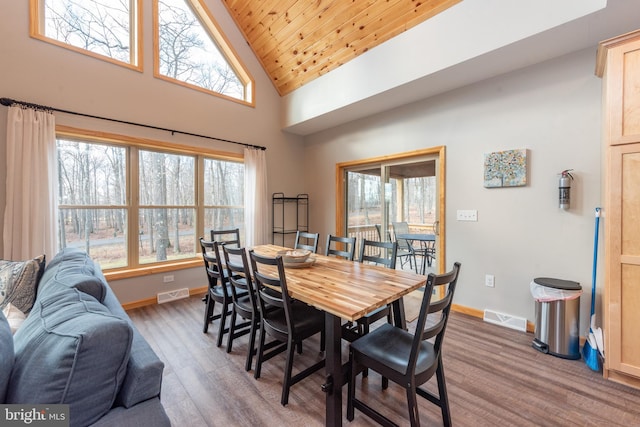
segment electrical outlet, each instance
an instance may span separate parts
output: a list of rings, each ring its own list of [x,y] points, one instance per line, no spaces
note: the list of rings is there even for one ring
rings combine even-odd
[[[169,283],[174,281],[174,275],[165,275],[163,278],[163,282],[165,283]]]
[[[456,219],[459,221],[477,221],[478,219],[477,214],[477,210],[457,210],[456,214]]]
[[[485,286],[490,287],[495,287],[495,279],[494,275],[488,274],[486,274],[485,277]]]

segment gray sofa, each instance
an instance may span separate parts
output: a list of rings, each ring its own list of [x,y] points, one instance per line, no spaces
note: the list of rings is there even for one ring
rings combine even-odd
[[[84,252],[66,248],[48,263],[37,288],[37,296],[28,317],[14,335],[6,334],[6,320],[0,311],[0,353],[5,353],[0,372],[0,402],[8,404],[69,404],[70,426],[171,426],[160,400],[160,393],[164,364],[136,329],[107,283],[99,267]],[[11,346],[15,357],[6,356]]]

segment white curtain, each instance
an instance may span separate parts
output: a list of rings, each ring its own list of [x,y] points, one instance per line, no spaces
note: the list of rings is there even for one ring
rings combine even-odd
[[[247,147],[244,151],[244,207],[245,229],[245,246],[249,247],[257,245],[269,243],[269,229],[268,225],[269,201],[267,186],[266,150]]]
[[[57,174],[55,125],[55,119],[52,113],[34,109],[11,106],[8,110],[6,152],[6,201],[3,234],[3,258],[11,260],[27,260],[45,253],[47,260],[51,260],[56,253],[58,246],[56,228],[58,215],[57,208]]]

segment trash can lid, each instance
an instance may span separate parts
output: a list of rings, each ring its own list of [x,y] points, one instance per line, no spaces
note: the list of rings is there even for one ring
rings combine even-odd
[[[534,279],[534,282],[540,285],[552,288],[567,290],[581,290],[582,288],[578,282],[558,279],[554,278],[540,277]]]

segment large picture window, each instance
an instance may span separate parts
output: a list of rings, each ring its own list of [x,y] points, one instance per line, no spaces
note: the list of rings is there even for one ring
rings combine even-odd
[[[211,229],[238,228],[244,233],[243,215],[244,167],[241,158],[176,149],[168,150],[149,146],[148,141],[139,146],[135,140],[109,135],[102,140],[77,131],[72,135],[58,135],[57,144],[59,168],[59,200],[60,222],[58,229],[61,247],[77,247],[87,252],[106,270],[143,268],[147,266],[198,259],[200,250],[198,240],[201,235],[207,237]]]

